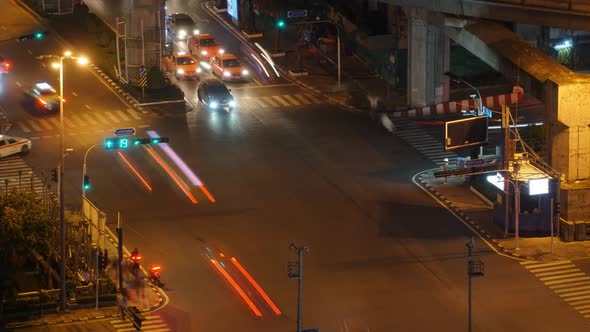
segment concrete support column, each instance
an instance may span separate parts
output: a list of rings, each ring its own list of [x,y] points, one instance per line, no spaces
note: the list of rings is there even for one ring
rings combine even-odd
[[[440,30],[436,27],[428,24],[426,16],[428,12],[418,9],[408,9],[407,11],[409,32],[408,37],[408,103],[410,107],[420,107],[448,101],[449,89],[448,80],[443,78],[443,73],[449,70],[450,46],[449,38]]]

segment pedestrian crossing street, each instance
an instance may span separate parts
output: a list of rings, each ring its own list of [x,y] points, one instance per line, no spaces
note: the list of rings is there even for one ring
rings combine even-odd
[[[10,190],[14,188],[26,191],[31,191],[31,186],[36,194],[41,195],[44,193],[43,183],[40,179],[20,156],[12,156],[0,159],[0,192],[5,192],[7,188]],[[19,171],[20,173],[20,183],[19,180]]]
[[[271,108],[294,107],[298,107],[311,105],[324,104],[328,103],[327,100],[322,100],[312,94],[306,93],[299,93],[297,94],[284,95],[264,96],[255,97],[243,96],[237,96],[238,107],[242,106],[249,108]]]
[[[527,269],[563,300],[586,318],[590,318],[590,277],[569,260],[564,260],[560,261],[545,262],[531,261],[526,261],[520,263]]]
[[[438,166],[442,166],[446,157],[449,162],[448,166],[455,166],[457,161],[458,155],[453,152],[445,152],[443,143],[433,137],[424,130],[421,126],[414,123],[411,120],[406,119],[402,120],[395,120],[396,132],[397,136],[399,137],[426,157]]]
[[[171,329],[167,327],[167,325],[160,316],[148,314],[149,315],[144,315],[145,319],[142,323],[141,331],[152,332],[164,332],[171,331]],[[125,332],[136,331],[130,319],[126,319],[124,320],[120,319],[110,320],[111,325],[115,328],[115,331],[120,332]]]
[[[66,130],[70,130],[81,129],[85,130],[90,127],[102,126],[112,126],[121,123],[140,120],[143,118],[133,110],[128,109],[124,111],[119,110],[99,112],[90,112],[78,113],[74,112],[64,117],[64,126]],[[25,120],[15,121],[14,126],[25,133],[52,131],[58,131],[60,127],[59,122],[59,114],[51,117],[37,117]]]

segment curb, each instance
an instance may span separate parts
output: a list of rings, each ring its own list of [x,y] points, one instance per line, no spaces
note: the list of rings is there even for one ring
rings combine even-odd
[[[80,318],[67,319],[53,320],[46,320],[41,322],[25,324],[10,324],[6,326],[11,329],[16,329],[32,327],[45,326],[57,324],[72,323],[86,321],[92,321],[102,319],[120,317],[119,312],[118,314],[104,315],[100,315],[88,317]]]
[[[465,222],[472,226],[478,233],[481,236],[494,245],[499,252],[507,256],[520,260],[543,261],[548,261],[528,256],[523,256],[507,249],[496,239],[492,238],[490,234],[472,219],[469,217],[451,201],[433,188],[427,181],[423,179],[423,174],[433,170],[426,170],[418,173],[416,177],[417,181],[430,193],[439,199],[441,203],[451,210]]]
[[[133,107],[137,111],[145,115],[150,115],[154,116],[157,115],[152,112],[145,110],[137,100],[132,96],[128,93],[123,90],[120,86],[103,71],[99,67],[94,64],[88,64],[102,79],[104,81],[110,85],[116,93],[118,93],[121,97],[125,99],[127,103]]]

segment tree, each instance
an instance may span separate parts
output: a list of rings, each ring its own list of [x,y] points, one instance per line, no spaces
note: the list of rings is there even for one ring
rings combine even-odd
[[[52,220],[34,193],[12,190],[7,194],[0,197],[0,267],[0,297],[15,295],[16,282],[15,277],[16,269],[22,266],[24,261],[35,251],[44,256],[49,255],[49,240],[51,236],[52,224],[56,224],[56,220]]]

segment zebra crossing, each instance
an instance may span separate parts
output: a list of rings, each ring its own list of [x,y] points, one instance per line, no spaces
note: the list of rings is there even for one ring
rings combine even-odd
[[[144,316],[145,320],[142,322],[142,326],[141,331],[158,332],[166,332],[171,330],[159,315],[151,315],[149,314]],[[110,320],[111,325],[115,328],[115,331],[120,332],[125,332],[136,331],[130,319],[126,319],[124,320],[120,319]]]
[[[5,192],[14,189],[28,191],[32,191],[39,195],[43,195],[45,192],[44,186],[42,180],[34,173],[32,168],[19,156],[11,156],[1,159],[0,160],[0,192]]]
[[[556,294],[567,303],[586,318],[590,318],[590,276],[580,269],[572,262],[568,260],[545,262],[530,261],[526,261],[519,263],[534,275]]]
[[[395,120],[396,132],[397,136],[414,148],[437,165],[440,166],[444,164],[444,159],[448,157],[448,166],[455,166],[457,161],[458,155],[453,152],[445,152],[443,143],[430,135],[420,126],[409,120]]]
[[[75,113],[64,117],[64,127],[67,129],[86,129],[89,127],[115,125],[124,122],[143,120],[141,116],[135,112],[127,108],[125,111],[118,110],[99,112],[95,112]],[[58,115],[45,118],[34,118],[25,120],[15,121],[14,125],[25,133],[52,131],[58,131],[60,127]]]
[[[298,107],[311,105],[326,104],[326,102],[321,100],[312,94],[306,93],[295,93],[297,94],[251,97],[247,96],[239,97],[238,100],[239,105],[247,107],[266,108]]]

